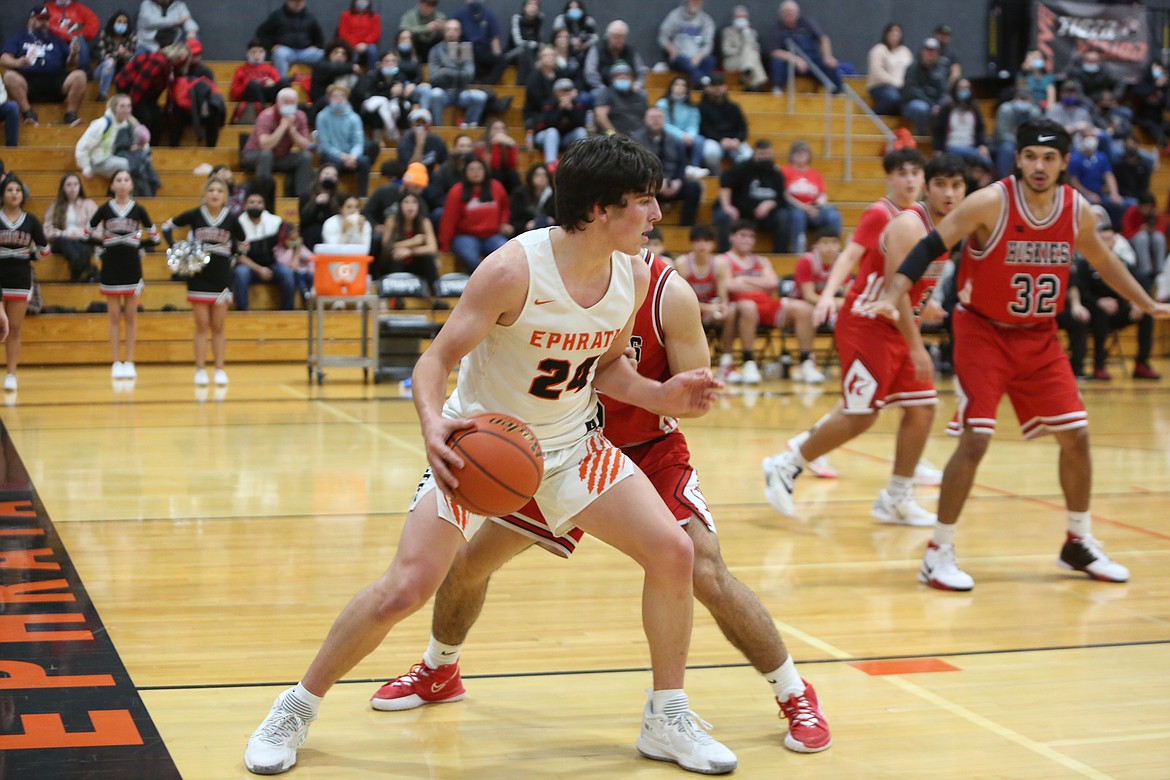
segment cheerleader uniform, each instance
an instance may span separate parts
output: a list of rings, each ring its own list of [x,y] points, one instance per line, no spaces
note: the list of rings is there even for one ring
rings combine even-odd
[[[159,232],[142,206],[131,200],[124,206],[120,206],[115,200],[110,200],[96,211],[90,223],[91,232],[100,225],[102,229],[99,255],[102,261],[99,291],[102,295],[113,297],[140,295],[144,288],[142,265],[142,247],[156,245],[160,242]]]
[[[30,300],[32,295],[32,273],[31,262],[37,257],[47,257],[50,253],[49,245],[40,222],[35,216],[22,211],[15,221],[10,222],[0,210],[0,286],[4,300]]]
[[[216,304],[229,302],[232,298],[231,289],[233,279],[232,262],[245,238],[242,226],[226,207],[222,209],[218,217],[213,219],[204,205],[196,209],[189,210],[167,221],[162,228],[169,245],[173,243],[171,232],[174,227],[189,227],[188,239],[201,242],[212,259],[198,274],[187,280],[188,291],[187,300],[192,303]]]

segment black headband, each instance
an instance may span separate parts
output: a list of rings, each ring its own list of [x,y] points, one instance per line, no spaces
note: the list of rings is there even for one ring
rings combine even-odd
[[[1062,157],[1067,155],[1071,144],[1070,136],[1064,128],[1048,124],[1037,127],[1031,123],[1026,123],[1018,128],[1016,136],[1016,150],[1022,150],[1029,146],[1049,146],[1059,151]]]

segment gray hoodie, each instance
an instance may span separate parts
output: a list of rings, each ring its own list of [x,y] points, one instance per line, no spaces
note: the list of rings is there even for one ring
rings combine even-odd
[[[659,27],[658,43],[663,49],[672,44],[677,50],[677,55],[689,59],[699,55],[706,56],[712,54],[716,30],[714,20],[700,8],[692,14],[685,3],[669,12]]]

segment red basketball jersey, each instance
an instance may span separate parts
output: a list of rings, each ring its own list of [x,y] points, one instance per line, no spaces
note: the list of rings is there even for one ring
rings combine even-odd
[[[883,198],[870,205],[863,214],[851,240],[865,249],[859,264],[859,270],[847,295],[843,310],[850,311],[856,303],[865,303],[879,298],[884,290],[885,274],[885,254],[881,244],[881,236],[886,226],[892,218],[903,210],[887,198]]]
[[[717,296],[717,287],[714,257],[710,259],[707,272],[700,276],[695,268],[693,253],[687,253],[677,258],[678,273],[692,288],[701,303],[708,303]]]
[[[645,300],[636,315],[629,345],[634,349],[638,374],[657,381],[666,381],[671,376],[665,344],[665,338],[662,322],[662,310],[666,284],[676,271],[659,258],[647,251],[646,259],[650,269],[650,282]],[[677,429],[677,419],[657,415],[638,407],[601,396],[605,411],[604,434],[613,444],[623,448],[659,438]]]
[[[1052,323],[1064,307],[1075,242],[1078,234],[1077,215],[1081,206],[1081,196],[1069,185],[1057,186],[1053,212],[1042,222],[1035,219],[1028,208],[1021,186],[1013,175],[990,185],[1001,189],[1003,200],[1000,215],[985,246],[980,247],[974,236],[967,239],[957,277],[957,288],[962,305],[967,309],[995,321],[1013,324]]]

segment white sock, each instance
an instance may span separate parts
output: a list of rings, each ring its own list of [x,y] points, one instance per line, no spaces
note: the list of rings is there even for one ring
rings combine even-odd
[[[673,715],[685,713],[689,708],[689,698],[683,689],[664,689],[662,690],[653,690],[651,696],[651,711],[655,714],[662,714]]]
[[[913,485],[913,478],[899,476],[891,473],[886,490],[888,494],[895,502],[900,503],[910,498],[912,493]]]
[[[299,681],[296,686],[288,690],[283,697],[283,704],[285,708],[305,718],[316,718],[323,697],[314,695],[305,688]]]
[[[458,659],[462,644],[449,645],[440,642],[432,635],[429,641],[427,649],[423,656],[423,662],[430,669],[436,669],[441,666],[455,663]]]
[[[1091,532],[1091,513],[1087,511],[1083,512],[1079,512],[1067,511],[1068,523],[1068,531],[1073,535],[1079,537],[1088,536]]]
[[[733,364],[733,356],[729,353],[724,353],[720,355],[719,366],[729,366]]]
[[[779,700],[784,701],[795,695],[799,696],[805,692],[805,685],[795,667],[793,660],[790,655],[783,664],[775,670],[764,675]]]
[[[794,448],[790,448],[785,454],[790,454],[793,461],[803,470],[807,470],[810,464],[810,461],[806,459],[802,451],[803,443]]]
[[[953,539],[956,528],[955,524],[945,524],[936,522],[933,533],[933,542],[939,546],[953,544]]]

